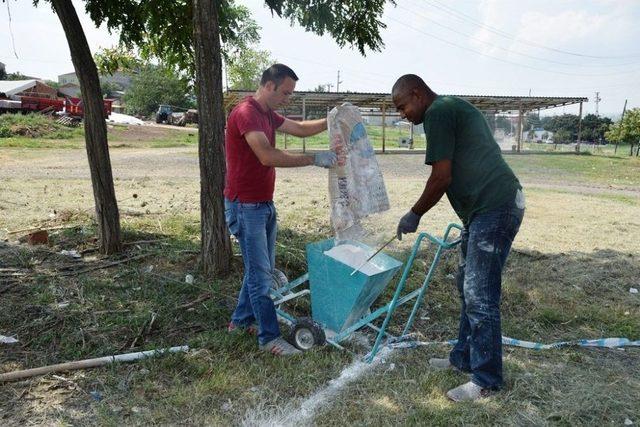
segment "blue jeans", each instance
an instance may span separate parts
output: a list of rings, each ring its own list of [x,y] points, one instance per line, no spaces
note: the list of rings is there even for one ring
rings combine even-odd
[[[275,246],[277,230],[276,211],[273,202],[245,203],[225,199],[225,219],[230,232],[239,240],[244,266],[244,273],[242,285],[238,299],[238,303],[231,320],[236,326],[245,327],[257,320],[259,327],[258,340],[261,345],[281,336],[274,305],[269,293],[272,283],[272,274],[275,264]]]
[[[524,213],[524,198],[520,192],[521,198],[508,203],[501,207],[485,213],[477,214],[465,228],[461,234],[460,255],[457,284],[461,300],[461,311],[458,340],[449,357],[451,364],[461,370],[472,374],[472,382],[484,388],[497,389],[501,387],[503,382],[502,365],[502,351],[500,307],[502,270],[509,253],[512,242],[518,232]]]

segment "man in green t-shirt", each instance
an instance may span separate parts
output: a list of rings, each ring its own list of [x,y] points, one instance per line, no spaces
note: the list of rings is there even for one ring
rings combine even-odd
[[[482,113],[467,101],[453,96],[440,96],[434,93],[419,76],[408,74],[399,78],[392,88],[393,101],[399,114],[414,124],[423,123],[427,144],[426,161],[432,168],[423,193],[409,211],[400,219],[397,229],[398,238],[416,231],[421,217],[435,205],[445,193],[455,211],[463,223],[460,248],[461,253],[457,279],[457,284],[461,299],[461,311],[458,340],[447,359],[430,359],[430,366],[441,369],[453,368],[471,374],[471,381],[448,391],[446,396],[455,401],[476,400],[501,387],[503,382],[500,310],[501,274],[513,240],[519,229],[524,213],[525,202],[520,182],[502,157],[500,150]]]

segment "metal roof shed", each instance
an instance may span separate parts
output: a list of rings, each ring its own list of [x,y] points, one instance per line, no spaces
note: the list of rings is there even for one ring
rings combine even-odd
[[[523,115],[527,112],[577,104],[580,104],[580,114],[578,142],[580,138],[582,115],[582,104],[589,99],[585,97],[568,97],[546,96],[539,97],[523,96],[464,95],[454,95],[466,100],[482,111],[495,113],[502,112],[517,111],[519,115],[518,130],[517,151],[520,151]],[[336,92],[320,92],[296,91],[291,96],[285,112],[292,110],[301,113],[302,119],[306,117],[306,107],[317,107],[332,108],[345,102],[349,102],[362,108],[375,108],[379,109],[383,118],[383,153],[385,149],[384,118],[388,107],[393,108],[391,93]],[[227,90],[224,95],[224,109],[228,112],[244,97],[253,95],[256,91],[242,90]]]

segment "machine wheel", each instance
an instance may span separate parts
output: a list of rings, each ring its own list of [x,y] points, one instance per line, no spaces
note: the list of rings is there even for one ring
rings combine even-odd
[[[320,346],[325,344],[326,340],[325,333],[321,326],[310,318],[305,317],[297,319],[291,330],[289,337],[289,341],[297,348],[303,351],[308,350],[315,346]]]
[[[272,288],[277,290],[284,286],[288,284],[289,281],[285,274],[281,271],[275,268],[272,272]]]

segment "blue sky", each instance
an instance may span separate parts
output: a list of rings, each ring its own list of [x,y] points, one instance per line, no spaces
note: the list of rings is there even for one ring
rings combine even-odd
[[[385,45],[381,52],[369,52],[365,58],[350,47],[339,48],[330,37],[310,34],[284,20],[271,15],[260,0],[239,0],[251,9],[262,30],[260,48],[269,50],[273,58],[292,66],[299,76],[298,89],[311,89],[320,84],[332,84],[335,90],[338,69],[342,82],[339,89],[369,92],[388,92],[396,78],[405,73],[420,74],[437,93],[462,94],[585,96],[591,101],[584,107],[584,114],[595,112],[594,93],[600,91],[599,113],[605,115],[619,115],[627,98],[631,107],[640,107],[640,11],[640,0],[549,1],[509,0],[454,1],[438,0],[398,0],[396,7],[388,6],[382,19],[388,26],[382,33]],[[44,2],[36,10],[29,1],[10,2],[11,22],[18,60],[14,54],[8,24],[7,6],[3,3],[1,12],[0,61],[7,65],[7,70],[54,79],[59,74],[73,70],[65,38],[56,17]],[[85,15],[81,19],[92,49],[117,44],[117,37],[94,27]],[[549,113],[577,112],[577,107],[553,109]],[[78,11],[82,12],[81,2],[74,1]]]

